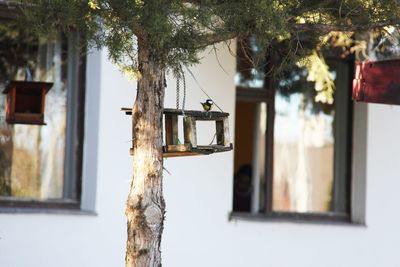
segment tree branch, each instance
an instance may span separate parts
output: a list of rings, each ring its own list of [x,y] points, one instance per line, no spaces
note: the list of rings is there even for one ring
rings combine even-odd
[[[331,25],[325,24],[303,23],[297,23],[290,25],[292,28],[298,31],[317,31],[323,33],[327,33],[333,31],[339,31],[350,32],[363,31],[375,28],[378,28],[391,25],[396,25],[399,23],[389,22],[376,22],[378,23],[373,23],[365,25]]]
[[[121,12],[121,8],[114,3],[114,1],[109,1],[109,5],[112,10],[113,13],[114,11],[116,15],[121,18],[124,18],[128,21],[130,21],[130,28],[135,35],[136,35],[138,39],[145,39],[145,31],[143,27],[139,24],[139,22],[130,17],[130,14],[124,14]]]
[[[299,16],[305,13],[310,11],[321,10],[325,9],[326,7],[330,5],[335,4],[339,1],[336,0],[324,0],[326,1],[322,1],[314,5],[305,7],[303,9],[295,10],[293,12],[294,16]],[[339,6],[338,9],[339,11]]]
[[[214,45],[220,42],[227,41],[234,38],[238,37],[241,35],[238,33],[230,32],[228,33],[216,33],[204,34],[202,39],[196,48],[199,49],[206,48],[207,46]]]
[[[229,40],[237,37],[241,34],[238,33],[230,32],[229,33],[219,34],[217,33],[213,34],[209,34],[205,36],[206,42],[208,45],[212,45],[220,42]]]
[[[182,0],[182,3],[185,4],[185,3],[189,4],[193,4],[197,5],[201,4],[202,1],[200,0]]]

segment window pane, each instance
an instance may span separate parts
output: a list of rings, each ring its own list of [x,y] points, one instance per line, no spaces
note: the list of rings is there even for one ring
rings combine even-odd
[[[260,102],[247,102],[237,101],[236,105],[235,154],[234,166],[235,170],[234,181],[234,211],[249,211],[257,213],[263,210],[264,204],[265,172],[265,148],[267,116],[267,107],[266,103]]]
[[[346,63],[336,63],[331,66],[332,74],[335,78],[336,90],[334,104],[324,104],[315,101],[315,94],[314,84],[307,81],[308,72],[303,69],[296,69],[287,74],[285,78],[278,82],[275,100],[274,149],[273,200],[273,211],[321,213],[334,211],[338,212],[346,212],[347,202],[346,196],[347,184],[347,145],[346,141],[348,133],[347,121],[348,109],[348,68]],[[337,117],[340,111],[339,107],[343,108],[345,113]],[[340,140],[336,133],[340,133]],[[335,159],[339,164],[335,164]]]
[[[251,89],[255,89],[264,90],[266,89],[264,85],[265,79],[265,68],[266,62],[264,53],[258,44],[255,37],[249,37],[238,42],[237,51],[237,71],[235,77],[235,84],[240,87]]]
[[[53,86],[46,96],[45,111],[45,126],[17,124],[8,124],[5,120],[5,95],[0,93],[0,196],[4,199],[22,198],[42,200],[57,199],[63,199],[66,118],[67,90],[67,69],[68,47],[66,38],[59,37],[56,41],[39,41],[24,33],[1,24],[0,29],[0,58],[1,62],[0,75],[0,91],[4,90],[8,80],[23,80],[29,76],[26,71],[28,68],[33,81],[53,82]]]

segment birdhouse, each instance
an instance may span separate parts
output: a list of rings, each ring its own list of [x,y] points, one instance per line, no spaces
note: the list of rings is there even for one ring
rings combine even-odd
[[[230,141],[229,130],[229,125],[228,121],[229,113],[212,111],[207,112],[201,111],[173,109],[164,109],[165,144],[163,147],[163,157],[174,157],[200,155],[206,155],[214,153],[230,151],[234,148]],[[215,127],[214,129],[216,138],[216,144],[202,145],[197,143],[197,132],[196,121],[215,121]],[[178,119],[179,115],[183,117],[183,129],[184,143],[181,145],[178,139],[179,134]],[[132,110],[129,108],[121,108],[128,115],[132,115]]]
[[[353,100],[364,102],[390,104],[400,105],[400,60],[386,60],[382,61],[370,62],[370,61],[359,63],[356,66],[355,76],[353,82]]]
[[[45,96],[52,86],[53,83],[24,81],[10,81],[2,93],[7,94],[6,101],[6,122],[12,124],[26,124],[45,125],[44,120]]]

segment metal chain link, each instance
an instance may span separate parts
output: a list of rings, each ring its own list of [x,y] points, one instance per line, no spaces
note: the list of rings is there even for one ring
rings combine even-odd
[[[181,72],[179,75],[176,79],[176,109],[179,109],[180,101],[180,81],[182,78],[183,86],[183,93],[182,106],[181,111],[182,109],[183,116],[185,116],[184,109],[185,109],[186,99],[186,81],[184,73],[182,69]]]
[[[180,83],[179,76],[176,80],[176,109],[179,109],[180,95]]]
[[[186,109],[185,108],[186,96],[186,82],[185,75],[182,70],[183,89],[183,97],[182,106],[182,110]]]

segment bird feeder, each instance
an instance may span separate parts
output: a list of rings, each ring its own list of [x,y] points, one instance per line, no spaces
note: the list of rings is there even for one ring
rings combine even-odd
[[[386,60],[373,62],[369,61],[356,64],[355,76],[353,82],[353,100],[371,103],[376,103],[400,105],[400,60]]]
[[[211,111],[207,112],[201,111],[173,109],[164,109],[165,144],[163,147],[163,157],[175,157],[201,155],[206,155],[214,153],[230,151],[234,148],[230,141],[229,130],[229,125],[228,121],[229,113]],[[197,134],[196,121],[215,121],[215,126],[216,144],[206,145],[199,145],[197,142]],[[184,143],[180,145],[178,138],[179,134],[178,119],[179,115],[183,117],[183,129]],[[121,108],[128,115],[132,115],[132,109],[128,108]]]
[[[7,95],[6,99],[6,122],[12,124],[24,124],[45,125],[44,120],[45,96],[52,86],[53,83],[24,81],[10,81],[2,93]]]

